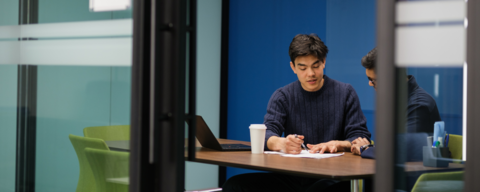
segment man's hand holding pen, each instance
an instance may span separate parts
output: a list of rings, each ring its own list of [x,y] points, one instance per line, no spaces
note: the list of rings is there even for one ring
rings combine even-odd
[[[288,154],[297,154],[301,153],[302,149],[301,145],[305,142],[303,141],[304,137],[303,135],[288,135],[285,139],[285,148],[283,151]]]

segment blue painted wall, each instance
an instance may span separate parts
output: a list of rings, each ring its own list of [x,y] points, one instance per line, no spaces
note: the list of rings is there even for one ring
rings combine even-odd
[[[375,0],[327,0],[327,12],[326,33],[327,45],[330,51],[327,57],[326,68],[326,74],[332,78],[352,85],[356,91],[360,100],[362,110],[367,120],[367,126],[372,135],[372,139],[375,139],[375,90],[368,85],[368,80],[365,74],[365,69],[361,64],[361,58],[366,55],[369,51],[375,47],[376,14],[376,7]]]
[[[372,133],[374,129],[374,89],[368,86],[368,81],[365,75],[365,70],[360,63],[360,59],[375,46],[375,0],[369,0],[356,1],[352,0],[304,0],[300,1],[286,0],[268,0],[258,1],[230,0],[229,69],[228,128],[228,139],[250,141],[248,127],[251,123],[262,123],[268,101],[272,93],[277,89],[297,79],[296,75],[291,71],[289,65],[288,46],[295,35],[301,33],[317,33],[329,48],[330,52],[327,58],[325,74],[333,78],[353,85],[359,96],[363,110],[367,119],[369,129]],[[228,167],[227,172],[227,178],[237,174],[254,171]]]

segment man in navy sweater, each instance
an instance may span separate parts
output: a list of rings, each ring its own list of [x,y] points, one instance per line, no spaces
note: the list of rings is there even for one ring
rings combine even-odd
[[[415,133],[425,133],[429,135],[432,135],[434,127],[434,123],[441,120],[436,103],[432,96],[430,95],[418,85],[414,76],[410,75],[407,76],[408,82],[408,97],[407,118],[406,126],[408,134],[405,139],[409,140],[412,147],[418,146],[419,142],[423,143],[427,139],[422,139],[420,140],[412,137],[417,137],[421,134],[412,134]],[[366,68],[366,74],[369,80],[369,85],[376,89],[376,76],[375,69],[377,53],[377,48],[375,48],[362,58],[361,64]],[[374,158],[375,152],[375,148],[369,145],[370,141],[365,138],[357,138],[352,143],[351,151],[355,154],[360,155],[365,158]],[[420,156],[423,154],[413,154],[409,153],[407,160],[421,160],[421,158],[415,156]]]
[[[398,140],[405,145],[406,150],[406,154],[398,154],[397,158],[404,155],[406,156],[406,161],[422,161],[423,156],[422,147],[426,145],[426,137],[432,134],[435,121],[441,121],[436,103],[432,96],[430,95],[418,85],[414,76],[408,74],[408,100],[406,130],[408,133],[396,136]],[[355,139],[352,143],[351,150],[354,154],[360,155],[364,158],[375,159],[375,148],[367,138],[360,138]],[[376,89],[376,75],[375,70],[377,54],[377,48],[375,48],[362,58],[361,63],[366,69],[366,74],[369,80],[369,85]],[[411,173],[407,178],[405,188],[406,191],[411,191],[417,179],[421,173]],[[372,180],[365,180],[365,191],[372,191]]]
[[[294,37],[289,47],[290,65],[298,80],[276,90],[271,97],[267,107],[267,113],[264,118],[264,123],[267,127],[265,145],[266,150],[282,151],[292,154],[297,154],[301,152],[301,143],[307,143],[310,153],[316,153],[350,151],[352,141],[357,138],[370,138],[370,133],[366,126],[366,120],[362,112],[357,94],[351,85],[334,80],[323,74],[325,66],[328,49],[316,34],[307,35],[301,34]],[[349,181],[345,182],[325,179],[321,180],[273,173],[251,173],[231,177],[223,187],[223,191],[350,191]]]

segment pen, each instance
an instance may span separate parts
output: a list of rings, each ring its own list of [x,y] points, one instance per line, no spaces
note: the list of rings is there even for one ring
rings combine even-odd
[[[301,144],[304,149],[308,152],[308,150],[304,144],[303,142],[302,144]],[[297,134],[295,134],[295,138],[298,138]]]

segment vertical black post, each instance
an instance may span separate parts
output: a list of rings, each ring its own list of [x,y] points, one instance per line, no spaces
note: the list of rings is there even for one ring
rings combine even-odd
[[[185,155],[184,147],[185,137],[185,114],[186,72],[186,31],[187,5],[186,0],[162,0],[155,3],[155,11],[153,23],[155,27],[154,53],[153,57],[155,66],[153,79],[155,100],[154,107],[155,118],[154,121],[154,150],[155,154],[154,159],[156,179],[155,191],[161,192],[166,191],[180,191],[184,190]]]
[[[228,124],[228,83],[229,49],[229,16],[230,0],[222,0],[222,6],[221,41],[221,70],[220,105],[220,138],[227,138]],[[219,166],[219,179],[218,184],[220,188],[225,182],[226,180],[226,166]]]
[[[151,107],[150,100],[150,73],[152,29],[151,27],[152,9],[154,9],[151,0],[144,0],[142,1],[133,1],[133,36],[132,59],[132,77],[131,100],[131,121],[130,164],[130,179],[129,192],[135,192],[152,191],[155,182],[154,165],[149,162],[150,148],[150,111]]]
[[[394,168],[395,156],[394,152],[395,144],[395,129],[389,129],[396,126],[395,109],[396,96],[395,79],[396,75],[394,61],[394,45],[395,23],[395,0],[377,0],[377,38],[378,54],[376,71],[378,82],[377,98],[376,105],[377,115],[376,120],[377,146],[376,167],[376,174],[374,178],[374,190],[377,192],[394,191]]]
[[[189,122],[188,139],[189,146],[188,147],[188,160],[192,161],[195,160],[196,146],[195,147],[196,139],[195,141],[196,131],[196,71],[196,59],[197,59],[196,55],[197,37],[197,0],[189,0],[188,8],[189,12],[189,18],[188,29],[190,36],[188,44],[189,44],[189,98],[188,96],[189,102],[189,114],[187,118]]]
[[[394,125],[395,124],[394,134],[392,140],[394,143],[393,149],[394,155],[393,157],[394,161],[394,189],[406,191],[407,189],[407,183],[405,169],[404,165],[406,161],[407,150],[404,144],[404,139],[398,139],[397,141],[397,136],[406,132],[407,112],[406,110],[408,105],[408,87],[406,79],[406,68],[397,68],[393,66],[395,70],[395,80],[394,78],[395,86],[395,93],[394,97],[395,101],[394,103],[395,109],[394,113],[395,115]]]
[[[37,66],[19,63],[18,67],[17,110],[17,131],[16,154],[16,175],[15,192],[35,192],[35,172],[36,150],[36,120],[37,98]],[[20,0],[19,5],[19,25],[26,24],[31,24],[38,23],[38,0]],[[23,37],[18,39],[21,41],[34,40],[33,38]]]
[[[29,65],[18,65],[18,80],[17,103],[17,139],[16,162],[16,192],[35,192],[35,177],[36,143],[36,123],[37,77],[37,67]]]
[[[134,1],[133,63],[132,70],[131,146],[130,179],[130,192],[156,191],[160,192],[167,191],[184,191],[185,155],[184,146],[185,136],[186,66],[187,0],[147,0],[145,1]],[[196,15],[195,13],[191,22],[195,25]],[[191,25],[189,30],[194,30]]]
[[[476,140],[480,135],[478,128],[480,121],[478,117],[480,113],[480,103],[478,99],[480,96],[480,77],[477,72],[480,71],[480,56],[478,53],[480,50],[480,13],[477,11],[480,10],[480,2],[477,0],[469,0],[467,3],[467,16],[468,20],[467,35],[467,63],[468,67],[467,78],[467,132],[464,136],[467,136],[466,154],[465,179],[465,186],[464,191],[480,191],[480,182],[478,182],[478,178],[480,178],[480,165],[477,164],[480,159],[480,150],[479,152],[480,143]]]

